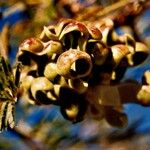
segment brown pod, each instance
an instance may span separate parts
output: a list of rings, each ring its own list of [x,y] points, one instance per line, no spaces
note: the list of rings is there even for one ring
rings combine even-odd
[[[58,57],[57,64],[57,72],[58,74],[63,76],[67,78],[79,78],[84,77],[89,75],[92,69],[92,61],[90,55],[88,53],[74,49],[70,49],[72,50],[69,50],[63,53]]]

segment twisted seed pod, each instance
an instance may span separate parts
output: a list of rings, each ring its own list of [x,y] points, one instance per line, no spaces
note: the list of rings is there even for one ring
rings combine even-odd
[[[47,27],[45,25],[44,28],[40,36],[40,39],[45,42],[51,40],[58,40],[58,36],[56,34],[55,27],[51,25]]]
[[[53,89],[53,85],[47,78],[43,77],[37,77],[39,78],[35,78],[32,82],[31,89],[31,93],[34,98],[34,99],[41,100],[41,98],[45,96],[45,98],[46,98],[45,94],[46,96],[46,91],[52,90]],[[40,91],[42,93],[37,93]],[[42,95],[43,94],[45,95]]]
[[[44,55],[45,54],[50,57],[51,56],[53,56],[55,54],[61,54],[62,52],[62,44],[58,41],[54,41],[52,40],[46,43],[44,43],[44,47],[43,52],[42,50],[39,54],[38,52],[38,55]]]
[[[136,43],[134,39],[131,35],[127,34],[123,34],[122,36],[118,36],[118,41],[121,43],[126,45],[132,54],[133,53],[135,52],[135,48],[136,44],[135,46]]]
[[[86,91],[88,87],[88,83],[79,79],[69,79],[68,82],[69,87],[75,89],[79,94],[80,92],[80,94],[85,92]]]
[[[81,36],[85,36],[83,37],[88,38],[89,37],[89,33],[88,30],[84,24],[80,22],[74,21],[76,22],[72,21],[74,22],[69,23],[62,31],[59,37],[60,41],[64,36],[65,34],[75,31],[79,31],[81,34]]]
[[[97,21],[98,22],[94,23],[94,26],[98,28],[101,32],[102,33],[102,37],[101,41],[106,44],[110,43],[108,41],[110,40],[111,37],[111,39],[112,41],[112,37],[109,36],[111,35],[112,36],[111,34],[114,26],[114,24],[112,20],[108,18],[104,18],[106,19],[101,19],[103,20]],[[118,35],[114,34],[113,37],[114,41],[117,37],[116,36]]]
[[[69,50],[63,53],[58,57],[57,64],[57,72],[58,74],[63,76],[67,78],[79,78],[84,77],[89,75],[92,69],[92,61],[90,55],[85,52],[73,49],[72,49],[70,50]]]
[[[116,67],[118,65],[123,58],[127,56],[127,54],[131,53],[130,52],[127,46],[119,44],[117,45],[115,45],[111,47],[111,49],[114,61],[115,61]]]
[[[35,38],[31,38],[27,39],[21,43],[21,45],[19,47],[19,51],[24,50],[29,51],[33,53],[38,53],[42,51],[44,47],[43,43],[39,40],[41,39]]]
[[[71,48],[76,49],[77,47],[81,50],[85,50],[86,44],[87,44],[87,40],[89,36],[89,34],[88,30],[84,24],[76,21],[75,22],[69,23],[62,31],[59,37],[59,40],[61,40],[66,48],[68,49]]]
[[[55,28],[57,33],[56,33],[59,37],[60,35],[63,30],[69,23],[72,23],[77,22],[75,20],[71,19],[61,19],[56,26],[56,28]]]

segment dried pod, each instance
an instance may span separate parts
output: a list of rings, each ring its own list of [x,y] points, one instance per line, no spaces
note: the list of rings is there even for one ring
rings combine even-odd
[[[111,47],[111,49],[114,61],[115,61],[116,65],[117,66],[123,58],[127,56],[130,52],[127,46],[120,44],[116,45],[115,45]]]
[[[127,126],[128,120],[127,115],[119,110],[115,109],[111,107],[106,107],[105,110],[105,118],[107,122],[111,125],[115,127],[123,128]]]
[[[106,19],[103,19],[99,21],[98,21],[93,25],[96,27],[100,30],[102,34],[102,38],[101,41],[106,44],[110,42],[107,41],[111,41],[115,39],[112,39],[112,35],[110,34],[112,34],[112,30],[114,26],[114,24],[112,20],[108,18],[104,18]],[[116,33],[114,37],[114,35],[113,34],[113,38],[117,38],[115,36],[116,36]]]
[[[61,112],[64,117],[65,118],[73,122],[74,123],[78,122],[82,120],[83,120],[83,118],[85,114],[87,108],[86,105],[87,107],[86,103],[88,102],[85,101],[83,96],[75,91],[75,90],[72,89],[67,87],[61,87],[59,93],[60,104]]]
[[[71,19],[61,19],[58,23],[56,27],[57,35],[60,36],[60,35],[63,30],[69,23],[72,23],[77,22],[75,20]]]
[[[44,55],[45,54],[49,56],[53,56],[53,54],[61,54],[62,52],[62,44],[58,41],[54,41],[52,40],[46,43],[44,43],[44,48],[42,52],[38,53],[38,55]]]
[[[80,94],[85,92],[86,91],[88,87],[88,83],[87,82],[80,79],[69,79],[68,82],[69,87],[74,89],[75,90],[79,93],[80,93]]]
[[[69,50],[63,53],[58,57],[57,64],[57,70],[58,74],[63,76],[67,78],[79,78],[84,77],[89,75],[92,69],[92,61],[90,55],[85,52],[73,49],[72,49],[70,50]]]
[[[54,63],[48,63],[45,67],[44,72],[44,76],[48,79],[52,81],[53,81],[56,76],[58,75],[57,72],[57,65]]]
[[[40,36],[40,39],[45,42],[51,40],[58,40],[58,36],[56,35],[55,26],[49,25],[51,26],[46,27],[45,25],[44,28]]]
[[[94,26],[92,26],[88,28],[88,32],[89,31],[91,37],[96,40],[101,40],[102,38],[102,34],[100,30],[96,27]]]
[[[95,26],[99,29],[101,29],[99,30],[103,32],[106,28],[112,29],[114,26],[114,25],[113,21],[109,18],[106,18],[99,20],[94,23],[94,27]]]
[[[32,82],[31,89],[32,97],[33,95],[34,99],[42,101],[42,97],[45,97],[46,98],[45,94],[46,96],[46,91],[52,90],[53,89],[53,85],[47,78],[43,77],[37,77],[39,78],[35,78]],[[44,99],[43,100],[44,102]]]
[[[29,51],[33,53],[38,53],[42,51],[44,47],[43,43],[39,40],[41,39],[35,38],[28,38],[30,39],[26,39],[23,43],[21,43],[19,47],[19,51],[24,50]]]
[[[109,50],[103,43],[96,41],[91,42],[93,41],[89,41],[87,45],[87,49],[88,53],[90,53],[93,58],[94,61],[96,65],[102,65],[105,61],[110,51]]]
[[[84,24],[76,21],[76,22],[69,23],[62,31],[59,37],[59,41],[60,39],[66,48],[67,49],[74,48],[72,49],[77,49],[77,47],[81,50],[85,50],[86,44],[87,44],[87,40],[89,36],[89,34],[88,30]]]
[[[150,53],[150,51],[148,47],[144,44],[140,42],[136,42],[135,45],[135,53],[133,53],[132,57],[131,55],[132,65],[138,65],[144,62]]]
[[[64,36],[66,34],[74,31],[78,31],[82,34],[80,35],[83,36],[87,38],[89,37],[89,33],[88,30],[84,24],[80,22],[74,21],[70,23],[62,30],[62,31],[59,37],[60,41]]]
[[[123,44],[125,44],[128,48],[131,54],[132,52],[132,55],[135,51],[135,48],[136,44],[135,46],[136,43],[134,39],[131,35],[127,34],[123,34],[123,35],[118,37],[118,41]]]

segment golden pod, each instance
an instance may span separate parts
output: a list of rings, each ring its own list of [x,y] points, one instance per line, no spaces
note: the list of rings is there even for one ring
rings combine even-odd
[[[53,85],[47,78],[43,77],[37,77],[39,78],[35,78],[32,82],[31,89],[32,97],[33,95],[34,99],[37,99],[37,95],[36,95],[38,91],[42,91],[45,92],[53,89]]]
[[[58,57],[57,62],[57,73],[60,75],[64,76],[66,78],[79,78],[87,76],[91,73],[92,67],[92,61],[90,55],[88,53],[74,49],[70,49],[72,50],[69,50],[63,53]]]
[[[69,87],[74,89],[75,90],[79,93],[80,93],[80,94],[85,92],[86,91],[88,87],[88,83],[85,81],[78,79],[69,79],[68,82]]]
[[[35,38],[28,38],[30,39],[26,39],[23,43],[21,43],[19,47],[19,51],[23,50],[32,52],[33,53],[38,53],[42,51],[44,47],[43,43],[39,40],[41,39]]]
[[[119,45],[115,45],[111,47],[111,49],[114,61],[116,65],[117,66],[123,58],[127,56],[130,52],[127,46],[126,46],[122,44],[117,44]]]
[[[51,26],[46,26],[48,27],[44,26],[44,28],[40,36],[40,39],[45,42],[45,41],[54,40],[58,40],[58,36],[56,35],[55,26],[49,25]]]
[[[53,81],[56,76],[58,75],[57,72],[57,65],[54,63],[48,63],[45,67],[44,72],[44,76],[51,81]]]

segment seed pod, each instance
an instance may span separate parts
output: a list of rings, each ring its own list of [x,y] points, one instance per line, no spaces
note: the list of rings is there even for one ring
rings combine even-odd
[[[42,51],[44,47],[43,43],[39,40],[41,39],[35,38],[31,38],[27,39],[22,43],[21,44],[19,47],[19,51],[24,50],[29,51],[33,53],[38,53]]]
[[[62,44],[58,41],[54,41],[52,40],[46,43],[44,43],[44,48],[42,52],[38,53],[38,55],[42,55],[46,54],[48,56],[53,56],[53,54],[61,54],[62,52]]]
[[[105,61],[110,51],[106,47],[103,43],[96,41],[92,41],[94,42],[88,42],[87,49],[89,50],[87,50],[89,54],[90,52],[91,56],[93,56],[94,61],[96,65],[102,65]]]
[[[60,35],[63,30],[69,23],[72,23],[77,22],[75,20],[71,19],[61,19],[58,23],[56,27],[56,31],[58,36],[60,36]]]
[[[54,63],[48,63],[45,67],[44,72],[44,76],[48,79],[52,81],[53,81],[56,76],[58,75],[57,72],[57,65]]]
[[[88,83],[82,80],[78,79],[69,79],[68,82],[69,87],[74,89],[75,90],[79,93],[80,93],[80,94],[85,92],[86,91],[88,87]]]
[[[102,34],[100,30],[96,27],[94,26],[92,26],[88,28],[88,30],[90,34],[90,36],[93,38],[91,39],[100,40],[102,39]]]
[[[130,52],[127,46],[119,44],[117,45],[115,45],[111,47],[111,49],[114,61],[115,61],[116,65],[117,66],[123,58],[127,56],[127,54],[131,53]]]
[[[58,74],[63,76],[67,78],[79,78],[84,77],[89,75],[92,69],[92,61],[90,55],[85,52],[73,49],[72,49],[70,50],[69,50],[63,53],[58,57],[57,64],[57,72]]]
[[[43,77],[39,77],[37,78],[36,78],[32,81],[31,90],[32,95],[34,98],[35,99],[42,101],[42,100],[41,98],[45,96],[46,99],[46,91],[52,90],[53,89],[53,85],[47,78]],[[44,101],[44,98],[43,100]]]
[[[87,44],[87,40],[89,36],[89,34],[88,30],[84,24],[76,21],[75,22],[69,23],[62,31],[59,37],[59,40],[62,41],[62,42],[66,48],[67,49],[74,48],[72,49],[77,49],[77,47],[81,50],[85,50],[86,44]]]
[[[135,51],[135,48],[136,44],[135,46],[135,41],[133,37],[131,35],[127,34],[123,34],[123,35],[118,37],[118,41],[123,44],[125,44],[128,48],[131,54],[132,52],[132,55]]]
[[[140,42],[136,42],[135,45],[135,52],[133,54],[129,54],[128,59],[130,59],[131,64],[135,66],[136,65],[138,65],[144,62],[150,53],[150,51],[148,47],[144,44]]]
[[[75,91],[75,90],[72,89],[67,87],[61,87],[60,89],[59,96],[60,102],[60,106],[61,112],[64,117],[65,118],[73,122],[74,123],[78,122],[82,120],[83,120],[83,118],[85,114],[87,106],[86,104],[87,102],[85,101],[83,96]]]
[[[54,40],[58,40],[58,36],[56,34],[55,27],[51,25],[47,27],[45,25],[44,28],[40,36],[40,39],[45,42],[45,41]]]
[[[83,37],[88,38],[89,37],[89,33],[88,30],[84,24],[80,22],[74,21],[70,23],[62,30],[62,31],[59,37],[60,41],[64,36],[66,34],[74,31],[78,31],[81,32],[81,36],[85,36]]]

